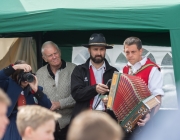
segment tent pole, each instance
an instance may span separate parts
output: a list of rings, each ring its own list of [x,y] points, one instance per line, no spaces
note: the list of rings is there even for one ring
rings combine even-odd
[[[180,53],[180,48],[179,46],[180,42],[179,38],[180,34],[180,28],[179,30],[177,29],[175,30],[170,30],[171,44],[172,51],[173,61],[174,73],[176,84],[176,90],[177,90],[178,104],[180,109],[180,76],[179,72],[180,68],[179,62],[180,58],[179,51]]]
[[[37,32],[35,39],[36,40],[37,54],[37,67],[38,69],[43,66],[43,61],[41,52],[42,40],[42,32]]]

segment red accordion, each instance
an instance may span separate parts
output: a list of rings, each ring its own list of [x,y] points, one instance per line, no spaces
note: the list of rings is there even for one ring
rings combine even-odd
[[[122,74],[118,72],[114,72],[111,83],[108,102],[107,107],[113,111],[117,118],[119,123],[126,132],[132,132],[132,131],[135,127],[136,126],[139,119],[144,117],[151,109],[160,103],[158,99],[155,96],[151,95],[151,94],[147,86],[144,81],[140,78],[136,76],[126,74]]]

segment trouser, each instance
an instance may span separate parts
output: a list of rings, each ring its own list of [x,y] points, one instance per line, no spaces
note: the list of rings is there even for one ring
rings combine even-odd
[[[54,134],[55,140],[66,140],[68,130],[69,126],[68,124],[66,127],[65,127],[61,129],[60,128],[59,124],[57,121],[55,130]]]

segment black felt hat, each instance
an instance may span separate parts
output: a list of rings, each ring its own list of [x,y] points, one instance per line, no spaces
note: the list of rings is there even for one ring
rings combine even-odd
[[[93,33],[89,39],[89,44],[82,44],[82,46],[89,48],[91,46],[105,46],[107,50],[108,49],[110,49],[114,48],[110,45],[106,44],[106,40],[103,34],[99,33],[98,35],[98,33],[94,33],[94,35]]]

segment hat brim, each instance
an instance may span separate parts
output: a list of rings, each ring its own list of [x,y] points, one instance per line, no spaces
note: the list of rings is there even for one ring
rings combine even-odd
[[[95,45],[83,44],[81,45],[87,48],[89,48],[91,46],[105,46],[107,50],[108,49],[112,49],[113,47],[113,46],[101,44]]]

